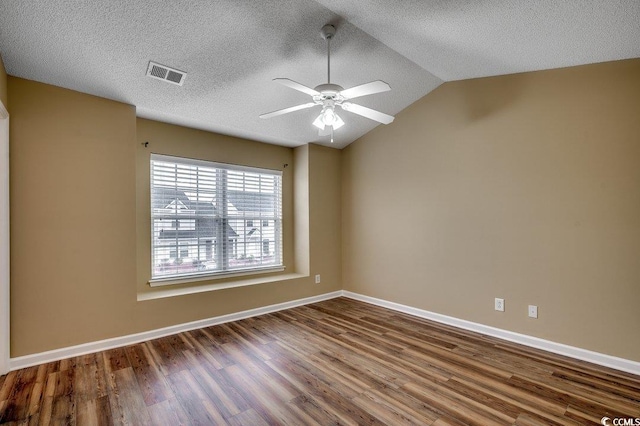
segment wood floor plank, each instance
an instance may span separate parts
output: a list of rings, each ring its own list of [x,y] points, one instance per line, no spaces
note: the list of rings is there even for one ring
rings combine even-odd
[[[28,418],[35,418],[39,412],[44,398],[45,388],[47,380],[52,368],[51,364],[43,364],[38,366],[38,370],[33,389],[32,388],[27,415]]]
[[[416,398],[425,402],[438,411],[460,420],[471,426],[493,426],[502,425],[510,423],[508,417],[498,417],[486,410],[477,410],[475,406],[451,397],[447,395],[446,396],[439,393],[437,388],[421,386],[414,383],[409,383],[401,388]]]
[[[510,386],[506,383],[479,379],[478,381],[453,377],[448,384],[451,385],[458,383],[465,384],[468,388],[494,396],[504,401],[520,408],[520,414],[527,414],[526,418],[544,418],[547,424],[551,425],[558,424],[562,424],[562,417],[566,410],[566,404],[561,402],[537,397],[536,395],[524,391]]]
[[[61,369],[59,372],[55,373],[56,383],[52,401],[51,416],[51,423],[56,424],[75,425],[77,420],[76,411],[77,400],[75,398],[73,385],[75,369],[72,367],[73,363],[68,363],[69,368]]]
[[[280,346],[282,350],[275,352],[270,361],[267,362],[269,366],[276,370],[283,376],[289,378],[290,382],[295,383],[295,381],[288,372],[280,368],[278,363],[288,366],[296,364],[303,368],[316,371],[316,375],[322,374],[335,390],[348,398],[354,397],[371,387],[357,376],[341,373],[338,369],[334,369],[329,363],[315,356],[307,357],[298,357],[298,353],[291,346],[271,345],[272,346]]]
[[[219,397],[221,404],[221,410],[223,413],[227,412],[232,413],[245,411],[249,409],[250,407],[246,399],[243,397],[241,389],[237,388],[235,384],[224,374],[223,375],[224,370],[219,370],[207,364],[203,364],[203,368],[210,377],[220,388],[225,393]],[[214,392],[213,397],[217,396]],[[195,379],[199,379],[197,375]]]
[[[356,421],[345,420],[337,416],[333,411],[325,409],[323,405],[318,403],[312,396],[304,394],[291,401],[290,404],[299,412],[304,414],[308,420],[303,424],[314,425],[356,425]]]
[[[248,425],[261,426],[270,426],[255,410],[252,409],[239,413],[230,419],[229,420],[229,424],[235,426],[244,426]]]
[[[294,413],[286,409],[287,402],[290,402],[268,392],[263,392],[261,387],[240,365],[233,365],[223,369],[221,373],[242,392],[243,398],[247,401],[251,408],[257,412],[268,424],[287,424],[296,425],[301,423]]]
[[[108,394],[106,374],[104,366],[103,358],[92,354],[94,356],[87,356],[83,357],[82,361],[76,364],[74,379],[74,390],[77,394],[77,398],[83,400],[98,400]]]
[[[113,419],[111,415],[111,410],[108,397],[107,395],[93,399],[80,401],[76,409],[77,415],[77,421],[78,425],[96,426],[113,424]]]
[[[330,383],[324,380],[321,372],[311,369],[306,368],[300,363],[285,363],[274,360],[270,361],[278,371],[285,372],[290,372],[287,376],[299,386],[305,388],[309,396],[314,399],[322,410],[331,413],[332,417],[338,418],[343,422],[350,424],[383,424],[379,420],[351,402],[347,395],[340,394],[340,388],[335,387]]]
[[[192,424],[179,401],[175,398],[171,398],[148,407],[151,420],[154,425],[182,425],[187,426]]]
[[[0,415],[0,423],[22,421],[28,417],[29,406],[32,397],[36,397],[33,392],[35,387],[38,373],[38,367],[29,367],[18,372],[15,376],[15,380],[12,384],[11,390],[5,398],[7,402],[3,411]]]
[[[298,415],[304,425],[315,425],[319,426],[328,425],[337,425],[341,424],[337,419],[333,420],[329,420],[328,413],[325,411],[321,411],[317,405],[313,403],[313,399],[305,395],[300,395],[299,397],[293,400],[288,403],[288,408]],[[301,402],[303,398],[305,401]]]
[[[250,345],[257,349],[273,340],[265,338],[264,334],[251,327],[251,323],[246,320],[239,321],[235,323],[229,323],[225,324],[228,330],[231,330],[232,332],[240,341]]]
[[[222,347],[223,343],[227,343],[235,341],[231,337],[224,334],[222,330],[215,327],[209,327],[198,330],[204,338],[208,342],[206,347],[211,356],[215,358],[221,369],[226,366],[233,365],[233,360],[229,359]]]
[[[51,421],[51,417],[53,408],[53,402],[58,372],[55,371],[48,374],[46,381],[43,395],[41,399],[40,410],[37,416],[38,418],[38,424],[45,425],[49,425]]]
[[[227,419],[239,414],[248,408],[244,400],[239,404],[235,403],[239,398],[232,395],[235,391],[230,392],[229,388],[223,383],[220,383],[219,376],[216,370],[212,376],[206,368],[201,365],[190,370],[191,374],[198,383],[204,392],[224,418]]]
[[[555,426],[599,424],[602,417],[640,418],[640,376],[584,362],[345,298],[335,299],[169,336],[134,345],[71,358],[11,372],[0,377],[0,423],[10,425],[194,425],[198,424],[239,425],[363,425],[372,424],[454,426],[478,425]]]
[[[383,388],[375,388],[367,391],[364,393],[371,393],[399,407],[403,410],[411,414],[412,413],[414,417],[423,419],[425,424],[430,424],[439,418],[440,414],[432,407],[417,399],[400,389],[389,387],[385,387]]]
[[[195,379],[190,371],[186,370],[182,370],[170,375],[168,378],[171,384],[177,399],[184,408],[184,412],[191,423],[206,425],[204,424],[226,425],[227,423],[221,413],[202,388]]]
[[[431,423],[435,420],[428,416],[428,412],[422,413],[412,412],[394,401],[390,401],[381,394],[374,391],[368,391],[353,399],[353,402],[362,409],[376,417],[379,420],[387,424],[400,425],[400,424],[413,425],[422,425]]]
[[[250,375],[253,380],[267,392],[272,394],[279,399],[283,401],[289,401],[296,397],[299,393],[297,389],[293,386],[284,378],[274,373],[268,365],[262,362],[255,362],[244,352],[236,345],[232,344],[225,344],[225,348],[237,362],[236,365],[239,366]]]
[[[130,363],[142,393],[143,399],[146,405],[153,405],[171,398],[174,396],[168,384],[165,376],[161,373],[154,360],[147,346],[145,345],[133,345],[125,348],[125,352]]]
[[[144,401],[143,394],[139,386],[132,368],[128,367],[114,371],[110,373],[108,382],[109,388],[109,397],[111,412],[114,422],[120,424],[143,425],[150,425],[151,421],[147,407]]]
[[[166,376],[188,369],[189,363],[183,354],[175,349],[172,344],[174,342],[171,338],[163,337],[165,338],[155,339],[144,343],[152,357],[155,363],[163,374]]]
[[[189,340],[193,346],[193,354],[197,359],[201,363],[207,363],[213,366],[217,369],[223,368],[223,366],[215,357],[210,349],[210,346],[203,344],[199,336],[204,336],[201,334],[199,335],[193,331],[188,332],[184,333],[185,338]]]
[[[434,380],[447,380],[452,376],[451,372],[427,362],[423,360],[418,360],[407,353],[406,348],[401,351],[391,350],[384,350],[384,345],[378,343],[365,338],[364,339],[350,333],[346,333],[340,340],[344,341],[352,347],[360,350],[359,354],[365,356],[369,354],[375,354],[375,363],[383,365],[388,368],[388,374],[396,377],[392,381],[399,383],[418,379]]]
[[[130,364],[127,358],[125,353],[124,348],[116,348],[102,352],[103,363],[106,371],[111,372],[117,371],[117,370],[130,367]]]
[[[243,336],[242,333],[244,329],[240,326],[233,324],[226,324],[222,326],[227,330],[230,335],[234,336],[235,344],[247,351],[251,353],[255,357],[263,361],[268,360],[269,356],[267,353],[263,352],[261,348],[262,344],[256,339],[252,339],[250,334]],[[222,346],[229,346],[233,344],[229,343]]]
[[[584,403],[595,403],[599,404],[603,407],[607,407],[606,410],[612,412],[627,412],[637,410],[615,399],[608,396],[597,393],[591,393],[583,389],[575,387],[552,376],[546,380],[533,379],[518,375],[514,375],[509,381],[513,386],[522,389],[526,389],[531,392],[557,401],[561,401],[566,404],[580,405]]]

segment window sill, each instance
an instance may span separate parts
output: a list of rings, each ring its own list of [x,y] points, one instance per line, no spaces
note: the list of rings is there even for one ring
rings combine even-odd
[[[137,300],[142,301],[158,299],[179,296],[233,288],[247,286],[292,280],[308,277],[308,274],[296,273],[290,273],[286,274],[274,275],[266,277],[255,277],[220,283],[198,284],[194,283],[205,280],[210,281],[214,279],[210,276],[206,277],[196,277],[202,279],[190,279],[184,278],[180,279],[182,285],[192,283],[195,285],[185,286],[178,286],[174,287],[168,286],[153,287],[153,290],[146,292],[139,292],[137,295]]]
[[[283,265],[278,267],[259,269],[235,271],[225,273],[203,274],[195,274],[188,276],[178,276],[163,278],[152,279],[148,282],[151,287],[153,287],[191,283],[203,281],[207,281],[221,279],[248,276],[254,276],[262,274],[278,272],[282,272],[286,269]]]

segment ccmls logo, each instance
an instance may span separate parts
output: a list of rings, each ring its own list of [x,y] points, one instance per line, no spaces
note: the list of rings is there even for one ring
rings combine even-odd
[[[605,426],[640,426],[640,418],[616,418],[612,419],[608,417],[603,417],[601,420],[601,424]]]

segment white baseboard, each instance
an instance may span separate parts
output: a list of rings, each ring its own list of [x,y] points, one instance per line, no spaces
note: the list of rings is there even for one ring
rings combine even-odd
[[[508,341],[589,362],[634,374],[640,375],[640,362],[625,359],[538,338],[493,327],[436,313],[408,306],[347,291],[342,291],[343,296],[397,311],[475,332],[499,338]]]
[[[9,362],[10,371],[72,357],[74,357],[138,343],[183,332],[248,318],[314,303],[342,296],[342,291],[336,291],[330,293],[267,306],[215,317],[144,332],[77,345],[39,353],[13,358]]]
[[[323,301],[343,296],[353,299],[467,330],[499,338],[512,342],[604,366],[638,375],[640,375],[640,362],[633,361],[542,339],[444,315],[348,291],[336,291],[320,295],[206,319],[191,322],[135,334],[88,343],[10,359],[9,364],[10,370],[15,370],[40,364],[120,347],[200,328],[216,325]]]

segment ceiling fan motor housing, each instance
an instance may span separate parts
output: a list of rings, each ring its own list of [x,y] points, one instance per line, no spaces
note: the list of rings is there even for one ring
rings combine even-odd
[[[340,92],[344,90],[342,87],[336,84],[326,83],[328,84],[322,84],[315,87],[314,90],[320,93],[320,96],[317,96],[318,100],[331,99],[336,99],[340,96]],[[314,98],[315,101],[315,95]]]

